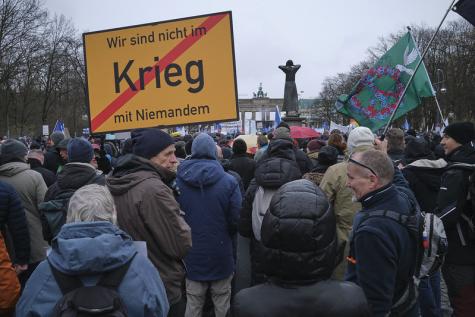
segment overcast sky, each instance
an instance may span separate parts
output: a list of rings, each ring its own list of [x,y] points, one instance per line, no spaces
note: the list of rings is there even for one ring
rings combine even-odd
[[[304,98],[316,97],[320,91],[323,78],[348,70],[367,56],[367,49],[378,44],[378,38],[401,30],[408,25],[420,25],[436,28],[452,0],[296,0],[292,1],[272,0],[229,0],[174,0],[170,1],[154,0],[43,0],[44,4],[51,14],[62,14],[69,18],[80,33],[166,20],[223,11],[232,10],[235,46],[238,92],[240,98],[251,98],[261,81],[269,97],[278,98],[283,97],[285,74],[277,68],[289,59],[302,65],[296,76],[297,88]],[[459,19],[458,15],[451,11],[447,20]]]

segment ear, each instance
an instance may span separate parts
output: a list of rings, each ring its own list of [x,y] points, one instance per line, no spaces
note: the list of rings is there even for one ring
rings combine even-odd
[[[376,175],[372,174],[370,175],[369,176],[370,185],[372,189],[376,189],[378,187],[379,183],[379,179]]]

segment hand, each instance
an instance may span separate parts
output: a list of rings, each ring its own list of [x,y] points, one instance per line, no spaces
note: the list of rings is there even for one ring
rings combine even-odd
[[[14,264],[13,266],[15,271],[17,275],[21,274],[22,272],[27,270],[28,268],[28,264]]]
[[[375,138],[375,149],[377,150],[384,151],[382,152],[387,153],[387,139],[384,139],[382,142],[379,138]]]

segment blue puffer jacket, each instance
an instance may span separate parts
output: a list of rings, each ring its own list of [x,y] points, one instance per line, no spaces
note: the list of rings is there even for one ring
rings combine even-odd
[[[57,237],[53,242],[52,250],[48,258],[53,266],[63,273],[86,275],[81,278],[84,285],[89,286],[96,284],[102,272],[114,269],[126,263],[136,252],[136,248],[128,235],[109,222],[82,222],[64,225]],[[169,307],[164,286],[156,269],[147,258],[138,253],[133,260],[118,289],[130,316],[167,316]],[[62,296],[61,292],[53,276],[48,262],[45,260],[39,265],[30,278],[16,307],[16,316],[50,316],[55,305]]]
[[[185,220],[191,228],[192,236],[192,246],[185,259],[187,270],[187,278],[196,281],[212,281],[227,278],[234,272],[233,237],[237,232],[237,228],[242,198],[238,184],[235,178],[224,171],[220,163],[215,160],[216,154],[216,147],[210,136],[201,133],[193,142],[191,159],[183,161],[178,169],[177,178],[177,184],[182,194],[178,198],[181,208],[186,213]]]

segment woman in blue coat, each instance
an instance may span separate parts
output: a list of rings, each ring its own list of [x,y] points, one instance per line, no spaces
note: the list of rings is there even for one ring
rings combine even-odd
[[[56,304],[63,296],[49,265],[65,275],[79,276],[83,286],[94,286],[104,273],[112,271],[131,261],[129,266],[117,290],[120,297],[124,303],[129,316],[167,316],[169,306],[163,284],[158,272],[145,255],[138,253],[133,241],[126,233],[114,225],[116,221],[116,214],[112,196],[104,186],[94,185],[86,185],[75,192],[69,203],[67,222],[53,241],[52,248],[47,260],[41,262],[30,278],[16,307],[16,316],[51,316]]]

